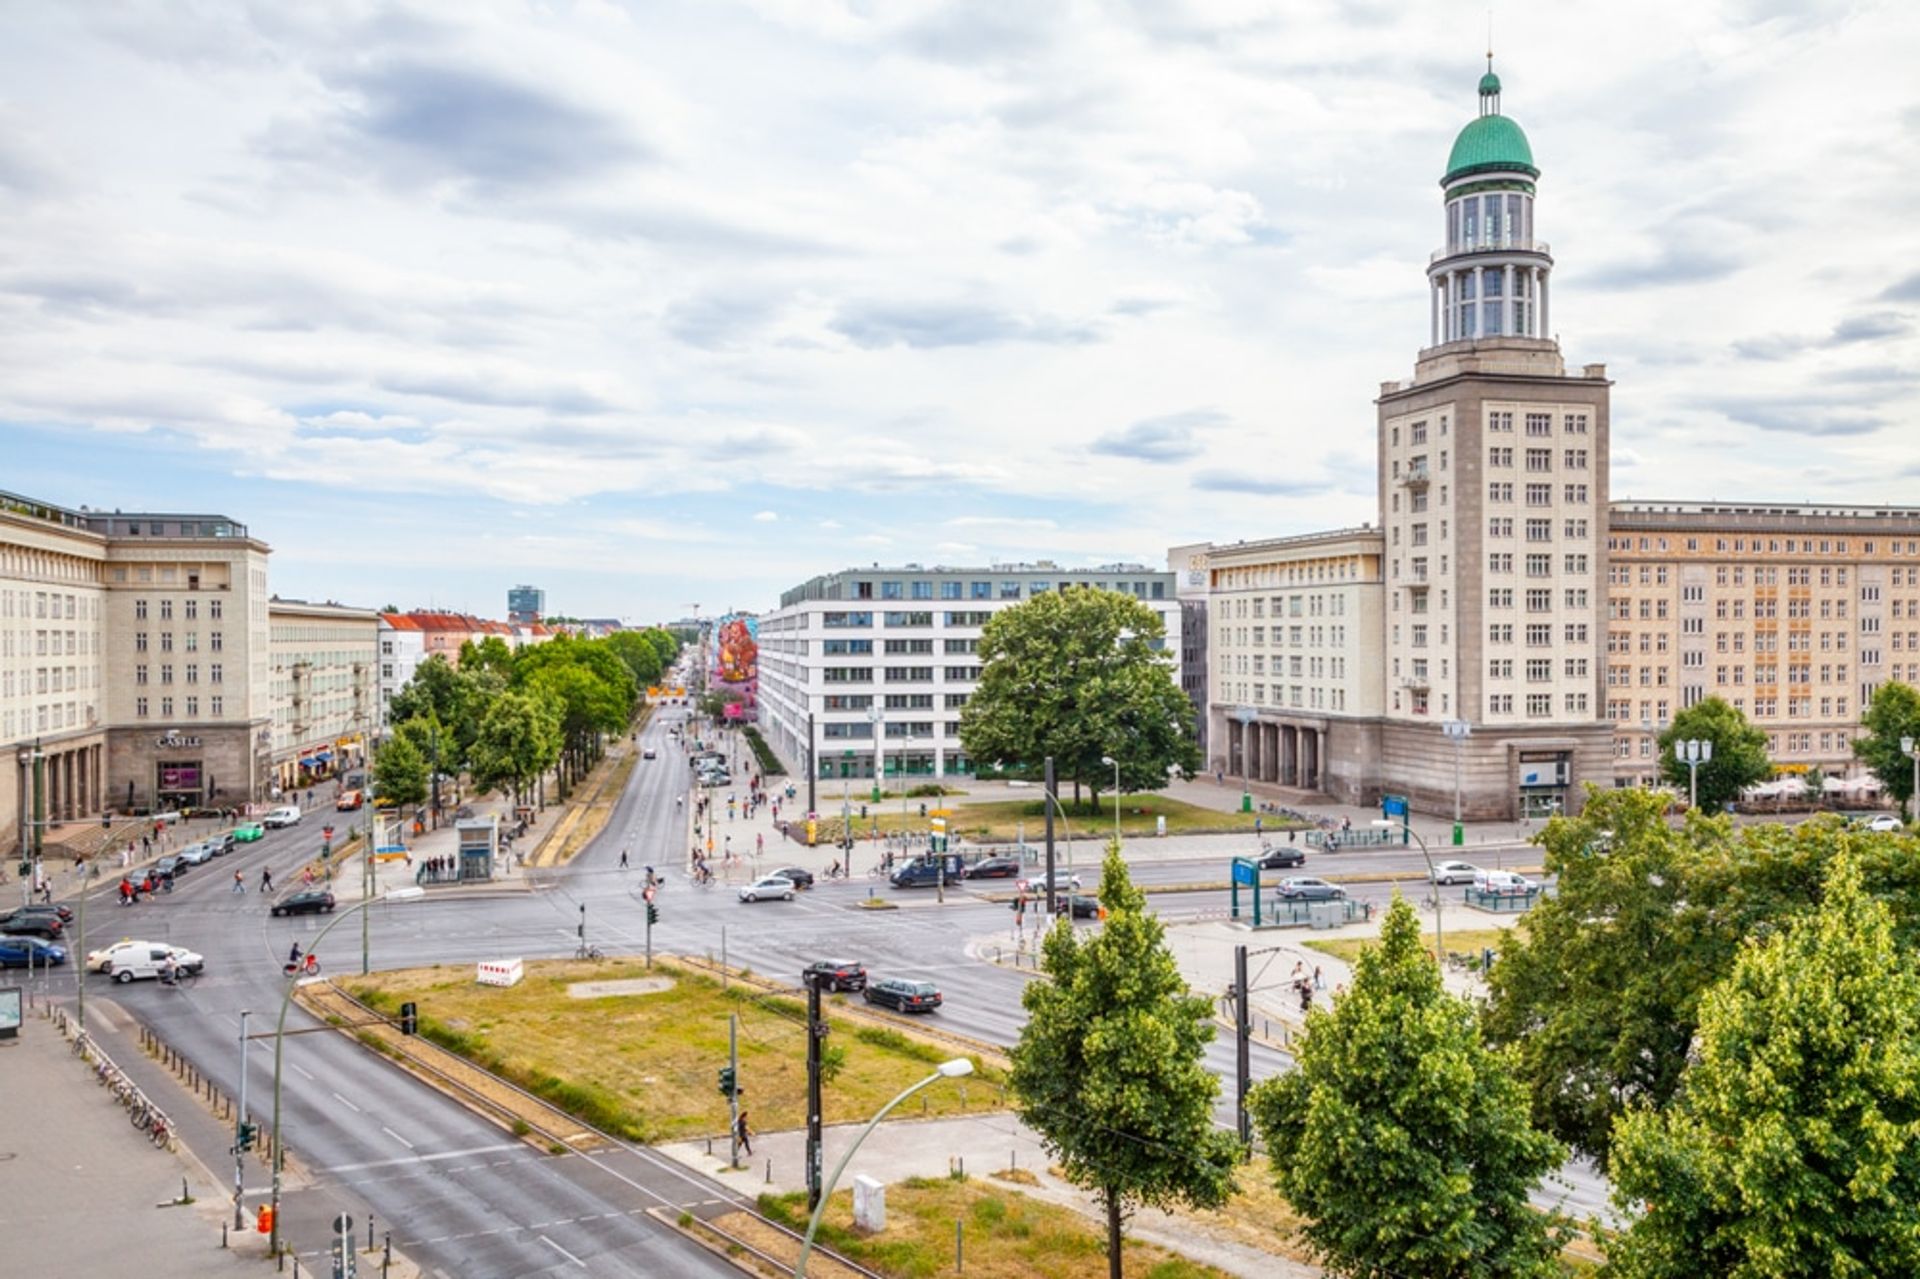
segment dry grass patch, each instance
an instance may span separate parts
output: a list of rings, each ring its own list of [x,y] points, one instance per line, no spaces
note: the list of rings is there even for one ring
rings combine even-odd
[[[887,1230],[869,1237],[852,1229],[851,1191],[837,1191],[830,1200],[818,1236],[820,1242],[856,1262],[898,1279],[913,1279],[954,1273],[955,1222],[963,1223],[964,1273],[972,1279],[1104,1279],[1108,1272],[1102,1225],[1073,1210],[978,1180],[911,1178],[887,1187]],[[1129,1238],[1125,1245],[1126,1273],[1136,1279],[1226,1279],[1225,1273],[1152,1244]],[[804,1232],[807,1202],[802,1194],[761,1197],[760,1207],[770,1218]]]
[[[1514,924],[1504,927],[1480,929],[1447,929],[1444,935],[1448,951],[1452,953],[1477,955],[1484,947],[1498,951],[1506,945],[1510,932],[1524,928],[1524,920],[1517,920]],[[1361,951],[1377,944],[1377,938],[1350,937],[1333,939],[1303,940],[1304,945],[1349,963],[1355,962]],[[1422,942],[1430,952],[1434,944],[1434,933],[1422,933]]]
[[[1257,818],[1266,833],[1284,832],[1289,823],[1271,814],[1247,814],[1204,808],[1158,794],[1126,795],[1120,800],[1122,833],[1127,836],[1155,835],[1159,817],[1165,817],[1169,834],[1254,833]],[[950,825],[953,832],[977,843],[1008,843],[1023,835],[1032,844],[1042,839],[1046,807],[1045,800],[943,801],[929,799],[928,807],[943,806],[951,810]],[[1085,804],[1066,806],[1067,820],[1077,841],[1103,842],[1113,834],[1114,802],[1108,796],[1097,810]],[[912,800],[906,815],[883,804],[869,818],[853,818],[855,836],[867,835],[877,825],[882,832],[925,831],[928,819],[918,815],[919,800]],[[830,843],[841,834],[841,823],[838,816],[829,812],[820,823],[819,843]],[[1057,838],[1065,838],[1065,826],[1056,823]]]
[[[418,1002],[422,1035],[510,1080],[585,1121],[633,1141],[657,1142],[726,1131],[728,1111],[716,1074],[727,1061],[728,1014],[740,1014],[740,1081],[755,1129],[795,1128],[805,1124],[805,1007],[798,1001],[734,985],[729,991],[707,974],[656,961],[651,975],[673,978],[673,988],[643,997],[571,998],[567,988],[577,982],[632,980],[650,975],[640,961],[596,962],[529,961],[523,982],[512,988],[479,986],[470,967],[443,966],[375,974],[352,983],[352,993],[390,1014],[405,1000]],[[828,1056],[845,1055],[824,1092],[826,1123],[862,1121],[953,1052],[888,1028],[834,1016],[830,999]],[[925,1090],[926,1115],[979,1113],[1004,1107],[1004,1076],[994,1065],[975,1059],[976,1076]]]

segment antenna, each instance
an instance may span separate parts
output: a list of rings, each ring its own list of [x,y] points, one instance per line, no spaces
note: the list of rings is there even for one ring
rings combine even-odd
[[[1493,11],[1490,6],[1487,16],[1487,60],[1489,73],[1492,69],[1493,49]]]

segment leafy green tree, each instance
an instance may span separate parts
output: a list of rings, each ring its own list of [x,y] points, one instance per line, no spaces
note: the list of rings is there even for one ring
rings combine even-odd
[[[1662,776],[1688,794],[1692,770],[1678,757],[1676,743],[1692,739],[1712,742],[1712,759],[1698,768],[1697,803],[1709,812],[1721,811],[1727,803],[1737,799],[1742,790],[1770,777],[1774,768],[1767,755],[1767,733],[1750,723],[1742,712],[1720,697],[1710,697],[1678,712],[1669,728],[1659,736]]]
[[[443,724],[455,724],[462,713],[463,692],[458,670],[440,654],[435,653],[419,663],[410,679],[390,700],[390,722],[398,723],[413,719],[434,718]]]
[[[650,633],[637,631],[621,631],[610,636],[604,641],[607,647],[619,657],[627,667],[635,683],[643,688],[657,683],[663,670],[663,665],[659,649],[649,637]]]
[[[458,668],[464,671],[494,671],[503,678],[510,678],[516,663],[515,651],[499,635],[487,635],[477,642],[469,639],[463,643],[459,652]]]
[[[1896,681],[1878,686],[1861,721],[1867,733],[1851,743],[1853,752],[1879,779],[1886,793],[1901,805],[1909,821],[1914,819],[1912,806],[1914,763],[1901,749],[1902,738],[1912,738],[1920,743],[1920,690],[1909,684]]]
[[[535,694],[509,691],[496,698],[483,717],[471,750],[469,767],[474,784],[482,791],[507,790],[517,799],[523,799],[540,776],[558,761],[562,743],[559,708]]]
[[[426,799],[429,767],[426,759],[407,735],[397,732],[379,745],[374,756],[372,770],[377,796],[398,805],[418,805]]]
[[[1870,1277],[1920,1274],[1920,989],[1910,957],[1895,944],[1891,912],[1865,891],[1858,868],[1844,855],[1829,866],[1824,911],[1797,920],[1785,932],[1744,947],[1730,976],[1707,994],[1700,1013],[1697,1056],[1674,1103],[1663,1110],[1637,1109],[1618,1124],[1613,1171],[1616,1199],[1636,1219],[1610,1250],[1608,1273],[1624,1279],[1680,1279],[1697,1275]]]
[[[1416,1275],[1443,1278],[1562,1275],[1558,1255],[1569,1233],[1563,1221],[1534,1211],[1527,1199],[1534,1185],[1564,1159],[1564,1147],[1530,1125],[1527,1095],[1505,1054],[1482,1044],[1473,1003],[1444,992],[1438,968],[1422,946],[1415,910],[1396,893],[1383,924],[1380,944],[1362,951],[1351,988],[1330,1010],[1311,1012],[1296,1070],[1260,1083],[1250,1096],[1250,1110],[1268,1146],[1278,1188],[1310,1221],[1303,1232],[1332,1274],[1360,1276]]]
[[[1121,1277],[1123,1220],[1136,1205],[1217,1207],[1231,1194],[1239,1147],[1233,1135],[1213,1126],[1211,1111],[1220,1083],[1203,1065],[1202,1054],[1213,1033],[1208,1000],[1190,993],[1164,940],[1163,924],[1145,911],[1144,896],[1131,882],[1117,845],[1108,846],[1099,898],[1108,915],[1104,928],[1082,940],[1062,918],[1043,943],[1043,969],[1050,979],[1028,983],[1021,999],[1030,1016],[1013,1051],[1010,1081],[1019,1114],[1056,1155],[1068,1179],[1092,1191],[1107,1211],[1109,1275]]]
[[[1104,757],[1119,760],[1122,790],[1158,790],[1167,784],[1169,769],[1197,770],[1201,761],[1193,736],[1193,711],[1167,655],[1153,646],[1165,636],[1160,616],[1140,600],[1112,591],[1074,590],[1045,593],[994,615],[984,627],[980,643],[981,679],[961,715],[961,737],[969,758],[986,763],[1016,763],[1037,768],[1048,754],[1054,757],[1058,777],[1089,788],[1095,805],[1114,774]]]
[[[410,741],[427,767],[427,788],[430,798],[433,793],[432,777],[436,769],[443,774],[451,774],[458,769],[462,754],[454,734],[434,717],[430,716],[404,721],[395,726],[395,734]]]

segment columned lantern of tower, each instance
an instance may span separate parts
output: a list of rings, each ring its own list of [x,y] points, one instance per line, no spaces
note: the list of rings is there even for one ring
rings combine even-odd
[[[1549,278],[1553,262],[1548,245],[1536,237],[1534,206],[1538,173],[1524,131],[1500,110],[1501,83],[1490,68],[1479,84],[1479,113],[1456,137],[1442,181],[1445,212],[1445,246],[1433,254],[1428,269],[1431,295],[1430,346],[1497,338],[1547,339],[1549,335]]]

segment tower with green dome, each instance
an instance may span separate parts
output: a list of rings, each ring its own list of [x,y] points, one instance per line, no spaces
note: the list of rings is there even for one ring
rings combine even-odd
[[[1431,346],[1490,338],[1545,338],[1549,335],[1547,299],[1552,260],[1547,244],[1534,236],[1535,183],[1539,176],[1527,137],[1517,122],[1500,112],[1501,82],[1490,67],[1479,83],[1479,114],[1461,129],[1452,146],[1441,182],[1446,213],[1446,245],[1432,256],[1428,269],[1431,292]]]

